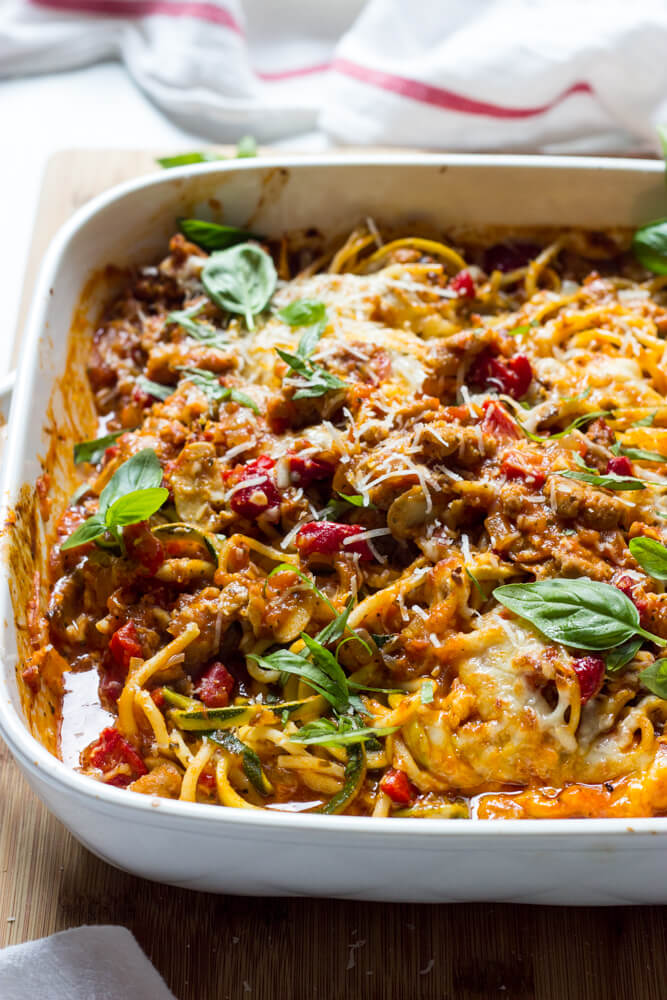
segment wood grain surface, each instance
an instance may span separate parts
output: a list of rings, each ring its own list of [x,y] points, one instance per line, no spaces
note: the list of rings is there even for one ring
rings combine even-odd
[[[161,886],[121,873],[88,853],[41,805],[18,772],[4,744],[0,743],[0,946],[18,943],[82,924],[113,923],[128,926],[179,1000],[274,1000],[384,998],[432,1000],[473,1000],[496,997],[536,1000],[664,1000],[667,996],[667,921],[664,907],[591,909],[532,907],[491,904],[429,906],[218,896]],[[23,317],[36,268],[52,233],[71,212],[95,193],[123,179],[153,169],[153,155],[146,151],[76,151],[56,154],[46,171],[24,294]]]

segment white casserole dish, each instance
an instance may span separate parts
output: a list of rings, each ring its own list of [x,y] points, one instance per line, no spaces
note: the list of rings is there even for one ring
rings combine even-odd
[[[3,656],[0,674],[0,731],[34,791],[79,840],[98,856],[135,874],[189,888],[242,894],[305,895],[420,902],[484,900],[558,904],[667,903],[667,883],[658,875],[667,853],[667,818],[627,820],[399,820],[244,811],[143,797],[97,783],[67,768],[30,734],[23,714],[15,675],[18,653],[9,570],[0,585]],[[423,218],[444,228],[452,224],[523,225],[632,226],[667,213],[662,164],[644,161],[530,157],[393,155],[326,159],[258,159],[177,169],[128,183],[90,202],[61,230],[45,259],[32,306],[12,407],[1,494],[4,507],[15,504],[22,484],[34,484],[49,443],[46,423],[67,416],[68,384],[57,386],[65,367],[70,326],[82,290],[92,271],[108,264],[128,265],[160,258],[178,216],[197,212],[273,235],[314,226],[328,233],[343,232],[368,215],[387,221]],[[55,463],[53,492],[70,491],[65,463]],[[18,619],[23,621],[25,588],[13,587]],[[91,316],[103,289],[99,284],[86,303]]]

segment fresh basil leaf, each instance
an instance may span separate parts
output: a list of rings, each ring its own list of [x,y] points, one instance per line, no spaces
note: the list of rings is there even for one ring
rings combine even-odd
[[[248,396],[236,388],[221,385],[218,376],[206,370],[188,366],[179,366],[177,370],[183,373],[185,378],[202,391],[211,402],[220,402],[230,400],[238,404],[252,409],[255,413],[259,413],[259,409],[256,403]]]
[[[655,661],[640,673],[640,681],[646,688],[654,694],[663,699],[667,699],[667,658],[663,658]]]
[[[247,395],[234,387],[230,387],[229,394],[230,392],[229,399],[241,406],[249,408],[258,415],[260,411],[257,404]]]
[[[639,536],[630,540],[629,545],[630,552],[639,565],[654,579],[663,581],[667,579],[667,548],[656,540],[645,536]]]
[[[506,336],[522,336],[530,332],[534,328],[540,326],[540,321],[536,320],[532,320],[525,324],[521,324],[508,331],[504,332]]]
[[[202,302],[183,310],[169,312],[165,318],[167,323],[176,324],[185,330],[190,337],[209,346],[217,347],[221,349],[227,346],[224,335],[209,324],[196,321],[195,317],[200,314],[206,303]]]
[[[308,367],[306,364],[305,359],[291,353],[278,348],[275,348],[276,352],[283,361],[294,371],[300,374],[308,372]]]
[[[206,293],[219,308],[244,316],[247,328],[254,330],[254,317],[265,309],[275,289],[277,276],[274,264],[269,254],[254,244],[244,243],[211,254],[202,271],[201,278]]]
[[[614,454],[624,456],[633,461],[639,461],[663,463],[667,462],[666,457],[657,452],[631,447],[627,447],[618,442],[611,449]]]
[[[305,360],[309,359],[318,343],[325,329],[326,320],[316,325],[307,327],[300,339],[297,348],[297,356]]]
[[[655,419],[657,415],[657,410],[655,410],[646,416],[630,424],[631,427],[636,427],[653,426]]]
[[[70,498],[68,502],[68,506],[71,507],[75,506],[86,494],[90,492],[90,485],[85,482],[79,485]]]
[[[552,435],[541,436],[528,431],[523,425],[519,425],[526,436],[531,440],[539,442],[547,442],[561,439],[574,431],[584,424],[600,417],[607,417],[612,415],[613,411],[607,410],[597,410],[581,415],[573,420],[564,430]]]
[[[186,165],[225,160],[226,156],[210,151],[195,151],[158,158],[156,161],[162,168],[171,168]]]
[[[149,395],[159,400],[164,401],[174,392],[174,387],[162,384],[151,380],[140,374],[136,380],[136,386]]]
[[[60,549],[64,551],[93,541],[102,536],[106,530],[106,526],[104,520],[99,514],[95,514],[82,523],[78,528],[61,543]]]
[[[223,225],[208,221],[190,218],[181,218],[178,223],[181,231],[186,238],[208,252],[221,251],[251,239],[262,239],[262,237],[234,226]]]
[[[103,516],[116,500],[136,491],[153,489],[161,486],[163,475],[162,469],[156,454],[152,449],[146,448],[132,456],[118,468],[100,495],[99,508],[100,512]]]
[[[434,681],[430,680],[422,684],[420,688],[420,700],[423,705],[432,703],[434,699],[435,687]]]
[[[113,432],[96,439],[80,442],[74,445],[74,461],[76,465],[85,462],[96,464],[102,459],[107,448],[113,445],[118,438],[126,431],[122,428],[121,430]]]
[[[154,487],[137,490],[117,499],[107,510],[105,520],[108,529],[133,524],[147,519],[163,505],[169,496],[168,490],[162,487]]]
[[[343,699],[347,700],[347,678],[345,673],[332,653],[319,642],[306,634],[302,633],[301,638],[305,644],[311,656],[313,664],[325,673],[337,686],[341,693]]]
[[[305,384],[299,388],[294,394],[293,399],[296,400],[303,398],[317,398],[333,390],[347,389],[347,384],[336,376],[314,365],[306,378]]]
[[[370,509],[377,509],[375,505],[368,500],[364,495],[360,494],[346,495],[338,491],[338,495],[347,503],[355,507]]]
[[[255,158],[258,154],[256,141],[254,137],[250,135],[245,135],[238,141],[236,149],[236,158]]]
[[[346,710],[348,703],[347,690],[329,676],[327,672],[305,658],[288,650],[279,650],[266,656],[260,656],[256,654],[249,654],[248,658],[254,660],[263,668],[301,677],[320,694],[335,708],[340,711]]]
[[[353,727],[344,724],[347,720],[341,719],[338,726],[326,719],[319,719],[307,724],[300,728],[297,734],[290,736],[291,742],[308,745],[342,746],[360,743],[393,733],[400,727]]]
[[[667,219],[658,219],[641,227],[635,232],[632,242],[632,249],[636,258],[641,265],[651,272],[658,274],[667,274]]]
[[[590,650],[605,650],[619,645],[637,634],[665,646],[666,641],[640,628],[637,608],[622,592],[613,586],[586,578],[571,579],[549,579],[531,583],[506,585],[495,588],[493,595],[499,602],[517,615],[529,621],[548,638],[565,645]]]
[[[316,637],[316,641],[323,646],[337,642],[343,637],[346,630],[349,616],[355,604],[355,596],[351,595],[343,612],[335,617],[332,621],[321,630]]]
[[[618,646],[608,651],[605,655],[605,662],[607,673],[613,673],[618,672],[632,660],[640,648],[644,641],[641,636],[635,636]]]
[[[292,327],[309,326],[319,324],[326,320],[326,308],[325,304],[319,301],[310,299],[299,299],[290,303],[278,312],[279,318]]]
[[[642,490],[646,488],[645,484],[640,480],[633,477],[626,477],[620,476],[614,473],[609,473],[602,475],[596,474],[581,470],[558,470],[556,474],[563,477],[583,482],[596,487],[609,489],[615,491],[633,491]]]

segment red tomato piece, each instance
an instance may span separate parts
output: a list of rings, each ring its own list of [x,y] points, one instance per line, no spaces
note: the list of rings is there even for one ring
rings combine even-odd
[[[518,439],[522,437],[515,421],[502,404],[492,400],[487,400],[483,405],[484,417],[482,423],[482,430],[495,437]]]
[[[136,384],[132,391],[131,396],[132,401],[141,407],[146,407],[150,405],[154,402],[154,397],[138,386]]]
[[[532,457],[519,451],[510,450],[505,454],[499,470],[510,480],[524,480],[528,485],[540,489],[546,481],[546,475],[540,467],[531,463]]]
[[[639,613],[641,623],[648,610],[648,603],[645,598],[636,595],[636,591],[640,583],[629,576],[624,575],[614,582],[615,586],[630,599],[637,609]]]
[[[216,778],[214,772],[205,769],[199,776],[198,783],[206,789],[210,791],[214,789],[216,785]]]
[[[223,475],[225,482],[237,487],[230,498],[230,507],[236,513],[244,517],[252,519],[280,506],[281,495],[271,474],[276,462],[268,456],[260,457],[234,469],[226,471]],[[253,484],[246,487],[242,485],[245,480],[251,480]]]
[[[633,477],[633,468],[629,459],[625,456],[616,456],[608,460],[606,472],[616,474],[620,476]]]
[[[131,657],[142,657],[142,648],[138,640],[138,635],[136,627],[133,621],[128,621],[115,632],[110,640],[109,647],[111,653],[116,662],[126,670],[129,668]]]
[[[517,400],[522,398],[527,392],[533,377],[532,367],[527,357],[523,355],[518,355],[506,360],[497,358],[488,348],[480,354],[468,373],[470,383],[508,395]]]
[[[102,730],[97,741],[88,749],[87,756],[90,764],[107,774],[125,763],[130,769],[130,774],[125,773],[114,775],[106,782],[119,787],[125,787],[137,778],[147,773],[147,768],[142,759],[129,742],[113,726]]]
[[[602,686],[605,673],[605,662],[601,657],[587,656],[575,660],[573,664],[574,670],[579,682],[581,705],[585,704],[598,693]]]
[[[159,687],[154,689],[150,692],[152,700],[156,706],[161,710],[165,707],[166,701],[162,687]]]
[[[288,455],[291,482],[296,486],[307,487],[314,482],[327,480],[331,479],[335,470],[335,466],[328,462],[312,457],[302,457],[297,454]]]
[[[165,560],[165,551],[162,544],[151,531],[147,521],[143,521],[126,526],[123,530],[124,541],[128,555],[142,566],[150,575],[154,575]]]
[[[112,706],[116,704],[124,686],[127,669],[112,660],[110,664],[106,663],[100,675],[99,690],[100,698],[103,704]]]
[[[355,525],[349,525],[326,521],[305,523],[299,530],[296,536],[296,544],[301,556],[307,557],[315,553],[329,555],[340,552],[358,554],[362,561],[371,561],[374,557],[365,539],[350,541],[345,545],[345,540],[354,538],[362,533],[363,529]]]
[[[380,787],[383,792],[388,795],[395,804],[406,805],[413,801],[417,794],[416,789],[404,771],[392,768],[383,776],[380,782]]]
[[[455,292],[459,298],[474,298],[476,293],[474,282],[469,272],[465,269],[458,272],[449,282],[449,288]]]
[[[106,465],[118,455],[120,451],[119,445],[114,444],[105,449],[103,457],[103,465]]]
[[[235,685],[235,679],[220,661],[216,661],[207,667],[194,688],[195,695],[210,708],[225,707],[229,704],[229,697]]]

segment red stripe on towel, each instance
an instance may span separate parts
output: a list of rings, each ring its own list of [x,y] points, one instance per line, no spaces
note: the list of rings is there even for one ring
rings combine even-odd
[[[573,94],[580,93],[593,94],[591,84],[584,81],[575,83],[553,100],[544,105],[530,108],[511,108],[473,99],[443,88],[439,88],[410,79],[390,74],[351,62],[344,59],[336,59],[332,65],[332,69],[360,81],[414,100],[448,110],[464,113],[504,119],[523,119],[543,114],[548,111]]]
[[[229,11],[205,0],[190,3],[185,0],[29,0],[33,5],[64,13],[90,14],[108,17],[135,18],[157,15],[176,17],[190,17],[223,26],[241,35],[245,33]]]

